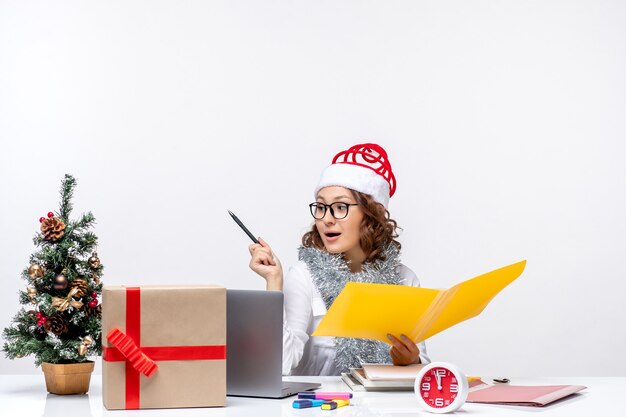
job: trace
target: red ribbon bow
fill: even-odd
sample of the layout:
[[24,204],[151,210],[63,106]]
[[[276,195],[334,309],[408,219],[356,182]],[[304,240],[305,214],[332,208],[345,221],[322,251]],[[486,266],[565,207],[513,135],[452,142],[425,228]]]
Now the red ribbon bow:
[[157,364],[144,353],[131,338],[116,328],[114,328],[107,334],[107,339],[127,360],[131,364],[133,368],[142,373],[147,377],[151,377],[158,368]]

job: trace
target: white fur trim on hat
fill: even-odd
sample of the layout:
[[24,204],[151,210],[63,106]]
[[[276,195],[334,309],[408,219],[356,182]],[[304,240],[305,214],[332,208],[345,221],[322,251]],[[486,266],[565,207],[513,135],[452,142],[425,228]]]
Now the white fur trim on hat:
[[354,190],[372,196],[374,200],[381,204],[387,209],[390,196],[390,186],[386,179],[372,169],[363,166],[346,163],[336,163],[329,166],[323,171],[314,193],[314,198],[317,198],[317,194],[322,188],[330,186],[340,186]]

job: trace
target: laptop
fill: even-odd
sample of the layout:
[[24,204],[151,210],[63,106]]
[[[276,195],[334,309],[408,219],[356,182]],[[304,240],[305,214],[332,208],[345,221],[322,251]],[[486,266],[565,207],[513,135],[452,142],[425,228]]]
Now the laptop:
[[234,396],[273,398],[284,398],[304,391],[320,388],[320,383],[290,382],[282,380],[283,322],[283,293],[277,291],[229,290],[227,292],[227,395]]

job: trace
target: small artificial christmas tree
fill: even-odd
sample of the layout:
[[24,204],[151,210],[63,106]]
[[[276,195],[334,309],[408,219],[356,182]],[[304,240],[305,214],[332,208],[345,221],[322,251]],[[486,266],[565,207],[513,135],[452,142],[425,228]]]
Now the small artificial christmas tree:
[[5,341],[3,350],[8,358],[12,359],[34,354],[36,367],[43,363],[58,364],[71,364],[87,362],[87,355],[101,355],[101,305],[97,302],[102,288],[101,278],[103,267],[96,253],[97,237],[91,230],[96,220],[90,211],[75,221],[70,220],[73,192],[77,181],[72,176],[66,174],[61,186],[61,202],[59,211],[40,218],[40,232],[33,238],[38,250],[30,256],[30,265],[22,271],[22,277],[27,283],[26,291],[19,291],[20,303],[31,308],[21,308],[14,318],[11,326],[4,329],[3,334]]

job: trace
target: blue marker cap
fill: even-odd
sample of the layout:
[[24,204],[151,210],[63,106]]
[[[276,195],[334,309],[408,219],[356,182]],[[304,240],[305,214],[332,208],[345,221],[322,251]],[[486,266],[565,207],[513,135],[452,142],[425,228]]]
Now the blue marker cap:
[[299,400],[294,400],[293,404],[293,408],[306,408],[317,407],[321,406],[324,402],[324,400],[306,399],[297,399]]

